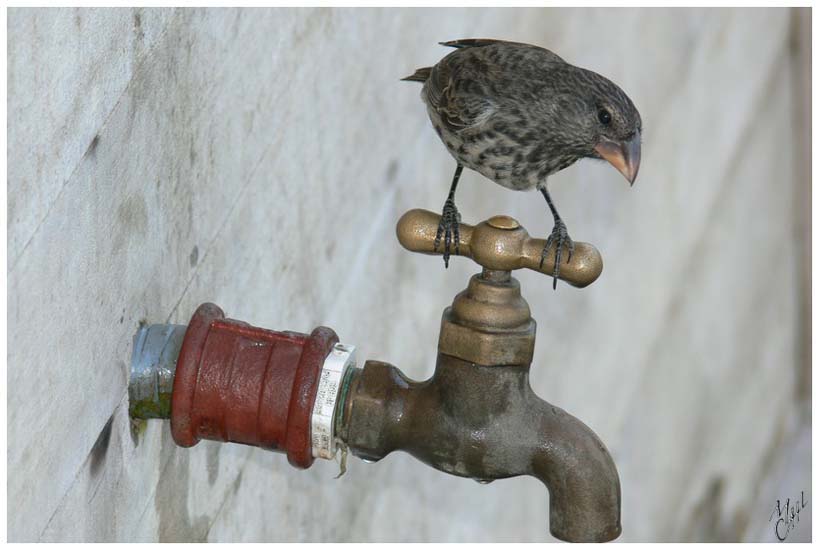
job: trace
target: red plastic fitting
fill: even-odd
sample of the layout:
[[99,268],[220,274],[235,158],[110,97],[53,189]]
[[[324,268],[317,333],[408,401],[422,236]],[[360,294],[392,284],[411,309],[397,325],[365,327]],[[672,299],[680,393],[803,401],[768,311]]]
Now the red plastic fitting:
[[324,361],[338,340],[336,333],[328,327],[318,327],[309,335],[293,332],[278,332],[252,326],[244,322],[225,318],[224,312],[215,304],[203,303],[195,312],[188,325],[177,362],[171,402],[171,429],[174,440],[180,446],[191,447],[201,439],[247,444],[286,453],[289,461],[294,467],[307,468],[313,464],[310,421],[320,375]]

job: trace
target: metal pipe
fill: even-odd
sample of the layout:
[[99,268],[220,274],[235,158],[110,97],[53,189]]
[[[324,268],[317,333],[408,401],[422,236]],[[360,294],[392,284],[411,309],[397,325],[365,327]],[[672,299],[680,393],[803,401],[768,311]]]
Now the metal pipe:
[[327,327],[318,327],[309,334],[272,331],[227,318],[218,306],[206,303],[197,308],[188,325],[153,325],[140,328],[135,336],[129,386],[130,416],[143,419],[156,418],[170,419],[173,438],[179,446],[189,447],[204,439],[247,444],[286,453],[291,464],[300,468],[309,468],[316,457],[332,458],[335,448],[333,425],[339,383],[345,370],[354,359],[352,346],[339,344],[335,332]]
[[156,324],[148,326],[141,326],[133,339],[133,346],[129,386],[129,413],[132,418],[147,419],[155,418],[171,419],[171,400],[177,361],[187,327],[183,325]]

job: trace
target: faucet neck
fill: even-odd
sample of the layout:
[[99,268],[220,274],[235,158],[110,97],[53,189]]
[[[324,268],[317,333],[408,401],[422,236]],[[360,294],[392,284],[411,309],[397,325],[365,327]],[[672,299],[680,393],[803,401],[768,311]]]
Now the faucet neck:
[[519,282],[506,270],[485,270],[471,278],[467,288],[456,296],[452,305],[443,312],[439,343],[440,353],[485,366],[506,365],[527,365],[531,362],[535,339],[535,323],[530,314],[529,306],[521,295]]
[[499,283],[506,283],[510,281],[511,277],[511,271],[507,270],[492,270],[484,267],[480,274],[475,274],[485,281]]

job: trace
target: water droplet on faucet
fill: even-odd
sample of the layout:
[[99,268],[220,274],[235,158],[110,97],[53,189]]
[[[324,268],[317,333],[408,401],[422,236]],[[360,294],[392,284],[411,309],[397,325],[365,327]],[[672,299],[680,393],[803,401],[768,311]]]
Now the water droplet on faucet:
[[490,483],[493,482],[493,479],[474,479],[474,481],[480,484],[485,485]]

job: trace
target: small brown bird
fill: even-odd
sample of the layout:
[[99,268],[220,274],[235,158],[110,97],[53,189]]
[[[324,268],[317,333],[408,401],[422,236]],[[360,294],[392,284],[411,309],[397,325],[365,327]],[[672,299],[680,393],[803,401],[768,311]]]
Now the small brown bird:
[[547,177],[583,158],[604,159],[610,163],[632,184],[636,178],[640,161],[642,123],[638,112],[630,99],[618,86],[599,74],[572,65],[548,50],[532,45],[488,39],[465,39],[440,43],[457,49],[432,67],[422,68],[402,80],[424,83],[421,94],[434,128],[458,164],[442,214],[435,242],[436,250],[444,237],[444,262],[447,267],[452,243],[458,255],[460,216],[454,202],[455,190],[464,165],[507,188],[520,191],[536,188],[544,195],[554,220],[554,227],[542,252],[542,264],[551,245],[556,244],[553,289],[557,284],[563,248],[567,249],[567,263],[575,247],[547,191]]

